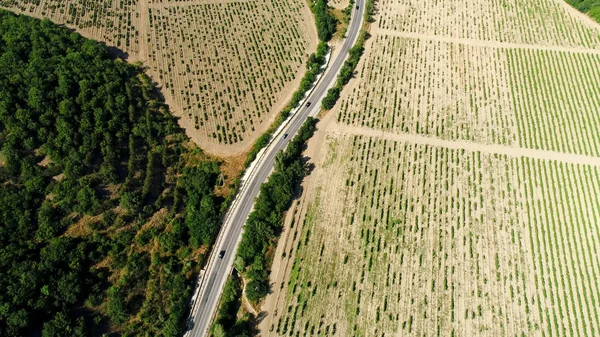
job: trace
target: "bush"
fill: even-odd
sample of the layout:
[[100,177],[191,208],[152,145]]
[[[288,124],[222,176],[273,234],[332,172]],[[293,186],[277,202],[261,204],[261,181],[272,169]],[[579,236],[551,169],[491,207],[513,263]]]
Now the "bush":
[[314,0],[311,8],[313,13],[315,17],[316,24],[319,40],[324,42],[328,42],[336,31],[337,20],[335,18],[329,11],[329,8],[327,4],[327,0]]
[[341,90],[339,86],[336,86],[328,90],[326,97],[322,99],[322,105],[323,109],[328,110],[332,109],[339,98],[340,94],[340,90]]
[[239,264],[243,264],[244,268],[252,264],[246,275],[250,280],[246,289],[247,296],[252,301],[256,303],[269,292],[268,268],[268,262],[265,255],[269,246],[280,232],[284,213],[290,206],[293,200],[294,191],[306,173],[302,156],[302,152],[308,139],[312,136],[316,128],[317,119],[309,117],[285,151],[278,153],[274,171],[267,182],[263,183],[260,193],[256,200],[253,212],[249,215],[238,251]]

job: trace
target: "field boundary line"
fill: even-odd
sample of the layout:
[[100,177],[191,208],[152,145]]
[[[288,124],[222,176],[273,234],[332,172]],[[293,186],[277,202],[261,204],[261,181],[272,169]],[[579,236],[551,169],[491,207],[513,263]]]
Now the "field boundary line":
[[497,144],[486,144],[463,140],[447,140],[435,137],[404,133],[396,133],[377,130],[366,127],[344,125],[337,123],[333,123],[327,130],[327,134],[344,134],[368,136],[383,139],[402,142],[461,150],[491,154],[505,155],[511,157],[524,157],[543,160],[552,160],[565,163],[595,166],[600,167],[600,157],[596,157],[545,150],[509,146]]
[[187,1],[183,0],[181,1],[177,1],[157,3],[158,2],[149,3],[149,8],[154,9],[166,9],[174,7],[186,7],[203,5],[218,4],[223,4],[236,2],[250,2],[253,0],[207,0]]
[[457,38],[448,36],[424,34],[409,32],[403,32],[387,29],[375,29],[372,35],[382,35],[393,36],[402,38],[423,40],[441,42],[460,44],[478,47],[483,47],[499,49],[524,49],[538,51],[548,51],[600,55],[600,49],[592,49],[580,47],[571,47],[544,45],[528,44],[495,41],[463,38]]

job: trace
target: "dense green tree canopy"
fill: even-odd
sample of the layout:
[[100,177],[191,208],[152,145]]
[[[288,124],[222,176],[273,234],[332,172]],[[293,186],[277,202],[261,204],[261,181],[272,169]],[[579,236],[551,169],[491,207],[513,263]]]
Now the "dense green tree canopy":
[[186,139],[157,97],[153,84],[141,69],[110,57],[107,47],[51,23],[0,11],[0,231],[0,336],[90,336],[112,331],[124,335],[174,336],[182,334],[198,258],[195,248],[211,242],[218,228],[221,199],[214,195],[214,186],[219,169],[217,164],[201,159],[200,163],[187,168],[187,158],[194,155],[183,146]]
[[579,10],[589,15],[597,21],[600,22],[600,0],[566,0],[569,4],[573,6]]
[[330,13],[328,3],[327,5],[327,0],[314,0],[311,4],[311,8],[315,18],[317,31],[319,39],[324,42],[328,42],[336,31],[337,21],[335,17]]

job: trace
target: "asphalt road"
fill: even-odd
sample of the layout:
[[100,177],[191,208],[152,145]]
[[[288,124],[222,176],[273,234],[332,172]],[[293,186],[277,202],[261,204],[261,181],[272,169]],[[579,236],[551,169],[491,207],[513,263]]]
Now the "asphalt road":
[[[238,194],[229,210],[204,272],[199,282],[199,286],[194,296],[189,325],[190,330],[186,332],[185,337],[202,337],[208,335],[208,330],[215,314],[221,294],[228,276],[231,272],[236,251],[242,235],[242,229],[259,192],[260,186],[272,172],[276,153],[285,148],[290,140],[294,137],[308,116],[316,116],[320,110],[321,101],[325,96],[328,89],[334,86],[338,74],[348,54],[349,50],[355,43],[359,35],[364,13],[364,0],[356,0],[355,6],[359,6],[358,10],[354,9],[351,21],[341,48],[335,59],[331,60],[325,72],[305,102],[311,102],[310,107],[303,106],[292,118],[286,126],[273,140],[260,157],[243,183]],[[220,251],[225,251],[223,258],[219,260],[218,255]],[[289,135],[285,140],[282,135],[286,133]]]

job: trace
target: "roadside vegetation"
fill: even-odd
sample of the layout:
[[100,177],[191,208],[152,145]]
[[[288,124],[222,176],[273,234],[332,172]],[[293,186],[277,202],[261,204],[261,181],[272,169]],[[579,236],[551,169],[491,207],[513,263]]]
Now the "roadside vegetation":
[[312,2],[311,9],[315,17],[316,26],[319,39],[324,42],[328,42],[336,31],[337,21],[335,17],[331,14],[331,10],[327,3],[327,0],[316,0]]
[[[328,90],[326,97],[322,101],[321,105],[323,109],[328,110],[332,109],[338,100],[341,92],[343,88],[350,80],[353,77],[355,69],[361,56],[364,51],[364,42],[369,36],[367,30],[362,30],[355,45],[350,49],[348,58],[345,62],[341,69],[334,87]],[[374,0],[367,0],[365,4],[365,19],[366,23],[363,24],[363,28],[374,19],[372,17],[374,10]],[[353,1],[351,2],[349,7],[345,9],[346,12],[349,8],[352,10]]]
[[355,8],[355,0],[350,0],[348,6],[342,9],[332,9],[331,13],[336,18],[337,22],[337,33],[340,38],[344,38],[346,34],[350,20],[351,20],[352,14]]
[[99,336],[105,333],[127,336],[180,336],[185,328],[189,300],[199,266],[218,229],[222,200],[215,192],[220,166],[191,144],[159,99],[153,84],[140,68],[109,58],[107,47],[51,23],[0,11],[0,124],[0,184],[0,327],[0,336]]
[[252,336],[254,333],[252,321],[253,317],[248,314],[244,314],[238,319],[238,312],[240,312],[241,306],[242,288],[241,279],[237,275],[230,275],[222,294],[220,305],[215,322],[211,328],[211,334],[215,337],[241,337]]
[[[267,255],[267,249],[274,247],[282,225],[283,215],[291,204],[295,189],[306,173],[306,168],[301,155],[307,141],[313,135],[317,119],[309,118],[301,128],[298,135],[292,140],[285,151],[277,154],[275,170],[267,182],[262,185],[260,194],[255,203],[255,210],[250,215],[245,228],[235,264],[236,268],[248,281],[246,297],[255,305],[270,291],[269,280],[269,273],[272,257]],[[311,54],[306,64],[307,70],[290,102],[279,114],[268,130],[254,143],[245,160],[243,167],[247,167],[253,162],[260,151],[267,146],[277,128],[288,118],[292,110],[298,107],[306,94],[312,87],[324,68],[329,47],[327,43],[336,31],[337,20],[331,13],[326,0],[318,0],[312,3],[311,9],[315,17],[320,42],[315,53]],[[214,324],[211,328],[211,334],[216,337],[227,336],[254,335],[254,317],[246,313],[234,320],[230,320],[245,310],[240,310],[242,296],[231,296],[235,282],[231,276],[220,302],[220,309]],[[238,189],[239,180],[235,180],[233,187],[234,192]],[[277,193],[275,199],[273,193]],[[257,212],[260,206],[261,211]]]
[[289,144],[286,150],[277,154],[274,171],[269,178],[267,182],[262,185],[254,206],[254,210],[250,214],[246,223],[243,236],[239,248],[235,266],[249,281],[246,293],[248,299],[256,305],[269,291],[269,273],[271,256],[267,256],[268,249],[276,244],[276,240],[282,228],[284,212],[289,208],[294,197],[296,188],[308,171],[302,155],[306,143],[315,131],[317,119],[309,117],[298,133]]
[[252,147],[246,159],[245,164],[246,167],[255,160],[258,153],[263,148],[267,146],[276,129],[288,118],[292,110],[300,104],[304,96],[311,88],[314,84],[318,75],[323,71],[323,67],[326,61],[326,56],[329,49],[328,45],[322,41],[318,44],[316,53],[311,54],[306,65],[307,71],[301,81],[300,86],[294,93],[290,102],[280,113],[276,120],[269,129],[269,130],[260,137]]
[[[234,264],[236,269],[246,281],[246,297],[254,306],[270,292],[269,272],[273,256],[271,256],[282,228],[284,212],[290,207],[298,187],[308,170],[302,153],[306,147],[306,143],[312,136],[316,128],[317,119],[309,117],[285,151],[277,153],[275,168],[268,181],[261,185],[260,193],[255,202],[255,206],[246,223],[243,235]],[[235,278],[230,277],[221,299],[220,308],[216,319],[211,329],[212,335],[216,337],[225,336],[249,336],[254,335],[254,318],[251,314],[240,312],[242,298],[240,284]]]

